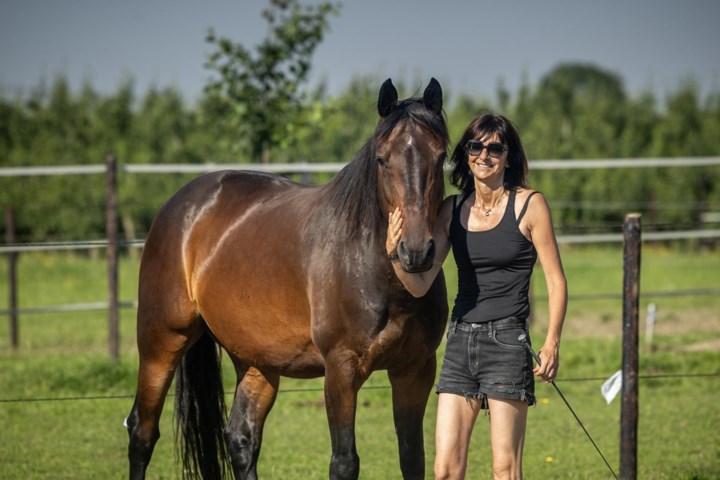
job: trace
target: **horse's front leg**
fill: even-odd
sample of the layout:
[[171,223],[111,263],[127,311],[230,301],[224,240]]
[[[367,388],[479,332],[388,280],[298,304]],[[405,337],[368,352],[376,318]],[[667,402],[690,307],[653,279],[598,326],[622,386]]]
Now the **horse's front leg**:
[[257,474],[256,470],[262,441],[263,427],[268,414],[272,407],[276,398],[279,385],[279,376],[264,375],[255,368],[247,368],[236,362],[236,372],[238,376],[238,382],[231,412],[224,434],[230,455],[233,472],[236,480],[257,480]]
[[325,400],[331,438],[332,455],[329,469],[330,479],[344,480],[349,479],[353,480],[358,478],[360,463],[356,448],[355,431],[355,421],[358,391],[365,379],[359,376],[357,368],[357,358],[353,353],[346,351],[338,351],[326,356],[325,387]]
[[435,380],[436,364],[436,359],[433,353],[419,370],[389,370],[388,374],[392,388],[393,412],[398,441],[401,471],[404,479],[423,479],[425,475],[423,420],[428,398]]

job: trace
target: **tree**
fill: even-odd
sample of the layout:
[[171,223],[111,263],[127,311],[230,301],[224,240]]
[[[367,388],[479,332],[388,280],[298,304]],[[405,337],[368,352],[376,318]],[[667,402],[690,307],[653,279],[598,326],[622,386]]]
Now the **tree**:
[[556,67],[541,79],[536,97],[535,111],[538,116],[535,131],[541,134],[550,150],[545,155],[555,158],[581,158],[596,157],[602,153],[608,156],[616,156],[617,152],[612,151],[616,144],[616,140],[622,131],[624,108],[626,97],[621,79],[618,75],[593,65],[578,63],[566,63]]
[[377,86],[382,82],[374,76],[357,76],[352,78],[347,88],[337,96],[325,102],[316,101],[306,109],[305,127],[299,130],[293,137],[292,153],[295,158],[306,159],[312,162],[348,162],[360,148],[365,140],[372,134],[377,118]]
[[239,133],[247,138],[246,148],[254,160],[260,158],[264,164],[269,161],[271,145],[282,145],[294,126],[302,121],[305,95],[300,87],[307,81],[311,66],[311,57],[328,29],[328,17],[338,12],[340,7],[324,1],[318,5],[300,5],[299,0],[271,0],[269,8],[261,13],[268,24],[269,35],[257,46],[254,54],[244,46],[233,42],[227,38],[219,38],[211,29],[206,39],[218,48],[211,54],[206,65],[210,69],[216,71],[220,77],[209,82],[206,90],[230,105],[228,117]]

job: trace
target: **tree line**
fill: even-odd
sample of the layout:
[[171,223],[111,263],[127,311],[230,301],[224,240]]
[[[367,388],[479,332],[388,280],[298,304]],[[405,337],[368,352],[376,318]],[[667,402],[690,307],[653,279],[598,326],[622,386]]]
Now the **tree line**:
[[[253,52],[209,31],[207,41],[216,47],[206,66],[216,74],[197,102],[189,103],[175,87],[153,87],[139,95],[130,78],[110,94],[100,94],[89,82],[75,92],[63,76],[39,84],[28,94],[11,96],[0,89],[0,167],[96,164],[112,153],[122,163],[156,164],[167,163],[348,162],[373,130],[377,119],[375,104],[382,77],[357,75],[339,94],[329,95],[323,85],[307,88],[312,54],[339,8],[328,3],[305,7],[292,0],[274,0],[263,14],[272,32]],[[720,154],[720,91],[701,96],[699,86],[690,79],[660,100],[650,90],[633,97],[627,94],[620,75],[591,64],[569,63],[557,65],[534,85],[525,80],[514,93],[500,84],[492,94],[446,91],[446,116],[452,138],[458,138],[473,117],[485,109],[506,115],[516,124],[530,160],[716,156]],[[530,184],[549,198],[556,226],[563,232],[617,230],[628,210],[639,211],[653,228],[691,228],[699,225],[705,212],[720,212],[720,168],[676,168],[530,171]],[[20,241],[70,240],[104,238],[104,180],[93,176],[65,176],[57,177],[0,177],[0,206],[14,208]],[[178,174],[156,175],[123,174],[120,178],[119,201],[123,230],[130,239],[144,237],[159,206],[192,176]],[[425,80],[393,79],[400,92],[415,92]],[[322,174],[312,180],[324,182]]]

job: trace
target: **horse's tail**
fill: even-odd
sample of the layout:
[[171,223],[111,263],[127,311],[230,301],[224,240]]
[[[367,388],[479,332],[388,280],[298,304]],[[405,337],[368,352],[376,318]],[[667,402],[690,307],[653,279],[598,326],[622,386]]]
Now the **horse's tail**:
[[175,424],[176,452],[180,454],[182,462],[182,479],[222,479],[227,477],[229,469],[227,452],[223,436],[223,429],[227,418],[222,381],[220,361],[220,353],[213,338],[205,332],[198,341],[185,353],[176,375]]

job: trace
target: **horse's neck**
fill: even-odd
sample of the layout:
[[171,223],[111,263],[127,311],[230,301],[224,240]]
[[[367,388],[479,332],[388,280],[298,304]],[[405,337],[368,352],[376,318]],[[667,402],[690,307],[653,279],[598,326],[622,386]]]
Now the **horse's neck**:
[[333,235],[344,238],[349,242],[365,244],[370,244],[379,250],[384,241],[387,226],[377,205],[377,193],[374,189],[377,185],[370,185],[367,179],[358,180],[356,173],[340,172],[339,178],[335,178],[323,186],[319,194],[321,198],[320,203],[324,205],[320,210],[318,217],[322,225],[322,229]]
[[308,225],[306,238],[310,249],[320,255],[311,255],[307,258],[318,259],[309,265],[312,270],[325,268],[327,261],[334,265],[333,270],[345,272],[348,281],[373,298],[372,302],[394,302],[407,293],[397,278],[387,257],[385,244],[387,227],[382,221],[373,228],[360,224],[356,236],[349,233],[346,225],[348,212],[335,208],[326,201],[333,196],[326,191],[319,194],[321,200]]

